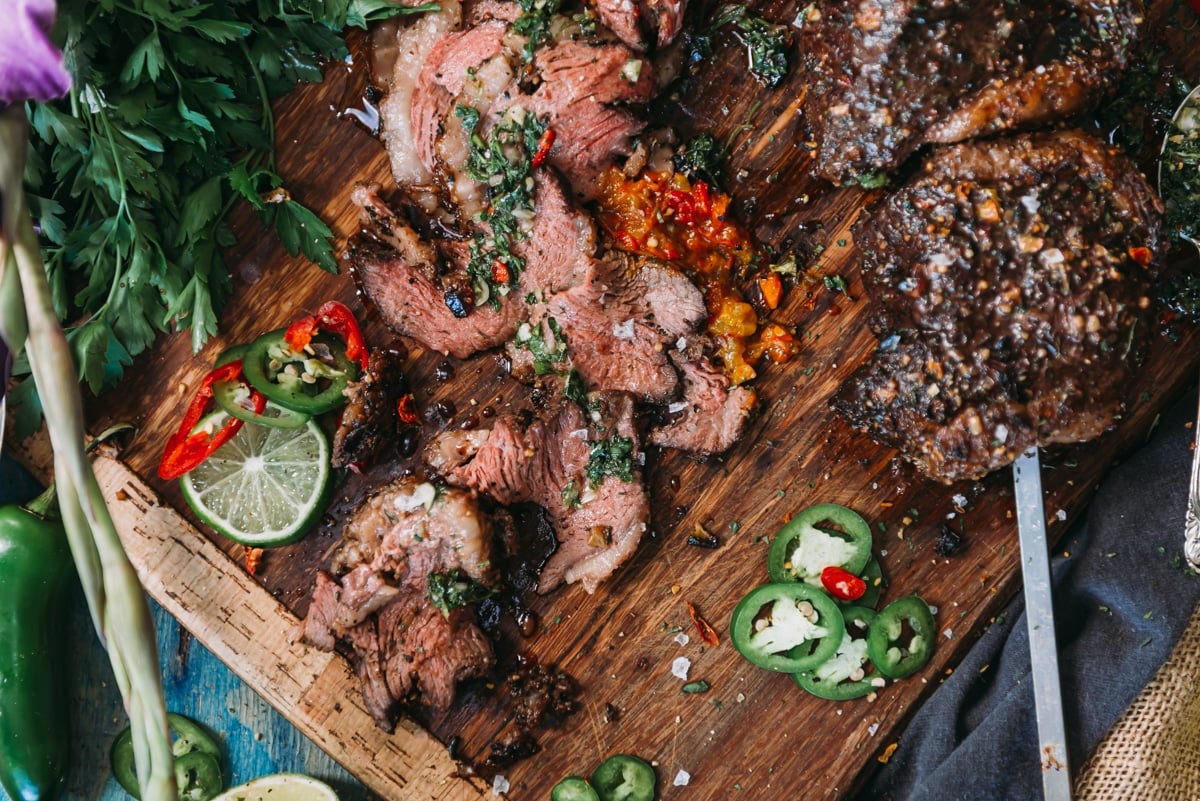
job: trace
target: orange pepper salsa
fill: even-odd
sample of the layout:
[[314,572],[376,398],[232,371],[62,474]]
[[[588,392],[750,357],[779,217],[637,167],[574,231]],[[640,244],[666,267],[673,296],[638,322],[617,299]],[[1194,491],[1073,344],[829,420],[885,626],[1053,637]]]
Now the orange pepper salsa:
[[[631,179],[614,167],[601,176],[599,199],[599,221],[621,250],[666,261],[691,276],[703,290],[708,313],[707,332],[717,341],[717,355],[734,385],[754,379],[756,365],[764,356],[777,364],[788,360],[799,350],[794,335],[781,325],[763,324],[756,309],[744,297],[737,284],[753,272],[760,255],[749,233],[729,213],[730,195],[712,190],[704,180],[691,181],[681,172],[649,171]],[[782,290],[778,275],[773,273],[757,279],[765,307],[777,308]]]

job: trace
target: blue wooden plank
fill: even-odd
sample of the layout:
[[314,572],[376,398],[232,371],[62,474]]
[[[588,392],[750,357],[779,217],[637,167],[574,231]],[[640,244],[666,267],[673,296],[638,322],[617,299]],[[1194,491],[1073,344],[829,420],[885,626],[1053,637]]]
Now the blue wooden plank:
[[[217,733],[224,745],[227,784],[236,784],[266,774],[285,771],[307,773],[330,783],[345,801],[367,798],[367,792],[355,779],[297,730],[206,649],[188,635],[169,614],[151,600],[168,709],[195,719]],[[128,722],[104,651],[92,625],[81,591],[77,591],[63,633],[75,649],[69,661],[72,737],[75,745],[67,795],[68,801],[124,801],[129,797],[109,775],[108,750],[114,738]],[[0,453],[0,504],[26,500],[38,491],[36,483],[4,455]],[[1,789],[0,801],[10,801]]]

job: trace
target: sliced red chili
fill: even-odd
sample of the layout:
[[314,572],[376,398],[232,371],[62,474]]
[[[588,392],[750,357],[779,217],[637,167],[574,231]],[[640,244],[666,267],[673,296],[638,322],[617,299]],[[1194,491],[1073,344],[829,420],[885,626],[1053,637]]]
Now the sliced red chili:
[[[202,418],[216,407],[213,388],[214,381],[234,381],[242,374],[241,360],[235,360],[214,369],[205,376],[187,408],[180,426],[168,440],[158,467],[158,475],[167,481],[178,478],[196,467],[238,432],[243,424],[242,420],[232,417],[222,410],[218,413],[228,418],[215,432],[207,428],[196,430]],[[261,395],[255,400],[256,411],[261,412],[265,405],[265,399]]]
[[341,337],[345,343],[345,351],[348,358],[358,362],[363,371],[367,369],[368,361],[368,350],[365,345],[358,322],[348,307],[337,301],[327,301],[313,314],[298,320],[288,327],[284,337],[288,344],[296,351],[303,351],[318,331],[329,331]]
[[836,599],[843,601],[854,601],[862,598],[866,591],[866,584],[863,579],[836,565],[824,567],[820,575],[822,586]]
[[540,138],[538,143],[537,150],[532,159],[531,164],[532,168],[538,168],[545,162],[554,143],[556,138],[556,134],[553,128],[547,128]]
[[397,400],[397,413],[401,422],[408,425],[418,423],[420,418],[417,412],[415,399],[412,393],[406,393]]
[[719,637],[714,628],[701,616],[693,603],[687,600],[686,604],[688,611],[702,641],[707,644],[714,647],[720,644]]

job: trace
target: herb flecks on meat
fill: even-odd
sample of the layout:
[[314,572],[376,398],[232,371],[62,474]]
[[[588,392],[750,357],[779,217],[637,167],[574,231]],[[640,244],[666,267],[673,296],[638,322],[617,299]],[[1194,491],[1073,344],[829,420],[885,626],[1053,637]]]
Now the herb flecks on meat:
[[631,438],[615,435],[594,443],[591,447],[586,475],[591,485],[597,485],[607,476],[611,475],[627,483],[633,481],[632,453],[635,446]]
[[714,50],[717,32],[732,24],[734,33],[747,49],[748,66],[751,73],[769,89],[779,85],[787,74],[789,67],[788,52],[791,45],[791,34],[787,26],[770,22],[744,5],[730,4],[718,9],[707,29],[693,35],[690,40],[691,50],[689,57],[692,62],[699,62],[709,57]]
[[524,63],[531,64],[536,51],[542,44],[550,39],[550,22],[561,6],[563,0],[517,0],[522,12],[512,24],[512,31],[527,38],[520,55]]
[[443,573],[432,573],[427,577],[430,601],[447,616],[453,610],[471,604],[477,603],[491,596],[495,590],[477,582],[461,570],[456,569]]
[[460,103],[454,111],[471,133],[470,151],[465,170],[470,177],[488,187],[488,206],[476,219],[488,230],[475,232],[470,242],[470,255],[467,270],[474,280],[476,304],[490,299],[496,306],[500,297],[514,290],[525,265],[524,259],[513,250],[513,244],[528,238],[534,213],[534,159],[547,128],[546,123],[519,106],[512,107],[485,137],[479,133],[479,111]]

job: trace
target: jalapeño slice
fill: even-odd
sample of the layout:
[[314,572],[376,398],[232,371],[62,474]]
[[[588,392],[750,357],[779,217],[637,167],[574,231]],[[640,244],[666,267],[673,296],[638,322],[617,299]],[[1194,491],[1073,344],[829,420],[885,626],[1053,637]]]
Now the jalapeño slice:
[[[917,671],[929,661],[934,639],[934,621],[928,605],[918,596],[907,596],[896,600],[880,611],[870,626],[868,637],[868,656],[879,672],[890,678],[903,678]],[[905,623],[912,632],[906,645],[900,642],[905,631]]]
[[313,416],[329,411],[345,403],[344,391],[349,383],[358,376],[358,366],[346,354],[344,345],[334,337],[323,333],[316,334],[303,350],[294,350],[285,337],[285,328],[261,336],[249,345],[244,355],[242,364],[243,374],[251,386],[271,401],[287,409]]
[[772,542],[768,556],[768,569],[773,582],[801,582],[820,587],[820,572],[827,566],[838,566],[855,575],[861,573],[871,557],[872,535],[868,523],[854,511],[838,504],[824,503],[808,508],[794,517],[781,529]]
[[625,754],[618,754],[610,757],[595,770],[591,778],[591,785],[600,801],[654,801],[655,795],[656,775],[653,767],[640,758]]
[[802,688],[812,694],[828,700],[848,700],[863,697],[881,688],[887,682],[881,675],[871,675],[872,667],[868,657],[867,637],[870,625],[877,615],[875,611],[866,607],[848,606],[842,609],[845,620],[844,636],[833,657],[814,669],[793,675],[794,681]]
[[787,582],[762,585],[750,591],[738,604],[731,619],[730,634],[736,648],[747,659],[758,666],[781,672],[794,673],[813,669],[833,656],[841,640],[844,623],[840,609],[824,591],[799,582]]

